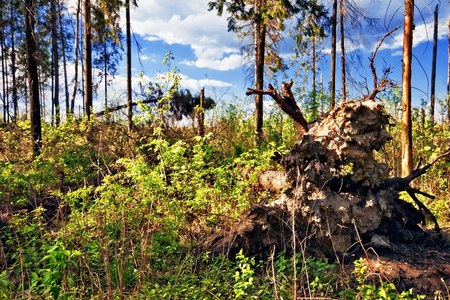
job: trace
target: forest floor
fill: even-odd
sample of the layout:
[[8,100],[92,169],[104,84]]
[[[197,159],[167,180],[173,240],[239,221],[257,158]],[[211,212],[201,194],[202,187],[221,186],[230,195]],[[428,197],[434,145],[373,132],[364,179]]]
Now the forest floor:
[[[367,248],[357,254],[348,257],[350,261],[363,256],[364,265],[367,266],[365,283],[370,284],[383,280],[394,284],[398,291],[405,291],[412,288],[416,293],[430,297],[434,296],[434,299],[450,299],[450,226],[442,230],[443,239],[442,245],[410,244],[402,244],[395,249],[384,252],[376,252],[371,248]],[[342,263],[344,266],[345,275],[350,276],[354,270],[354,265],[345,259]]]

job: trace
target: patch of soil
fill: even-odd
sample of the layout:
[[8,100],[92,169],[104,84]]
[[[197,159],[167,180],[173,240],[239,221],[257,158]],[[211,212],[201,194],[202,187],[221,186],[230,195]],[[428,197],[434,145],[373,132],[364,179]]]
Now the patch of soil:
[[[366,274],[368,274],[365,281],[369,284],[375,283],[381,280],[390,282],[394,284],[398,291],[406,291],[412,288],[418,295],[426,295],[427,299],[438,296],[442,297],[434,299],[450,299],[450,247],[449,249],[450,241],[447,239],[442,246],[431,245],[431,247],[426,245],[403,244],[398,246],[397,250],[381,251],[376,251],[372,248],[367,248],[365,252],[361,252],[353,255],[343,262],[345,271],[348,276],[353,276],[352,273],[354,269],[352,260],[362,257],[367,268]],[[443,233],[450,234],[450,229],[446,229]]]

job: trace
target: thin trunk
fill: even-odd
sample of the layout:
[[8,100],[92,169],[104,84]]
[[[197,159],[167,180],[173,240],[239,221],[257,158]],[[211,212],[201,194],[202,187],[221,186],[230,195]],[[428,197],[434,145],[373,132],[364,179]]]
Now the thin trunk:
[[331,91],[329,92],[331,93],[330,98],[330,107],[331,111],[334,107],[336,102],[335,96],[336,86],[336,48],[337,26],[337,0],[333,0],[333,12],[332,21],[331,52],[331,73],[330,77],[331,81],[330,86]]
[[346,89],[346,69],[345,48],[345,44],[344,23],[344,5],[343,0],[340,0],[340,32],[341,44],[340,42],[341,48],[341,66],[342,86],[342,100],[346,102],[346,96],[347,92]]
[[26,47],[27,57],[27,63],[28,81],[30,96],[30,111],[31,127],[33,146],[33,155],[35,156],[39,155],[41,146],[41,136],[42,138],[41,128],[39,92],[38,74],[37,59],[36,61],[37,51],[34,30],[35,25],[34,6],[33,0],[25,0],[24,12],[25,20]]
[[[66,119],[68,119],[70,114],[70,100],[69,96],[68,79],[67,69],[66,54],[65,49],[66,45],[65,43],[65,39],[61,39],[62,47],[63,62],[63,66],[65,90],[65,97],[66,115]],[[60,12],[59,23],[60,37],[64,36],[63,33],[62,18],[61,9]]]
[[434,25],[433,46],[432,66],[431,81],[431,91],[430,112],[430,123],[434,125],[435,119],[434,117],[435,113],[435,96],[436,74],[436,57],[437,53],[438,31],[438,13],[439,5],[436,5],[435,11],[434,14]]
[[204,106],[204,88],[202,88],[200,92],[200,104],[198,110],[198,118],[197,135],[203,137],[204,135],[204,113],[205,115]]
[[80,23],[79,25],[80,18],[81,4],[81,0],[78,0],[78,2],[76,14],[76,20],[75,41],[75,48],[74,69],[74,84],[72,96],[71,101],[71,107],[70,112],[73,116],[74,112],[75,100],[77,92],[78,80],[78,65],[79,43],[79,33]]
[[108,108],[108,102],[107,104],[108,96],[108,72],[107,70],[108,62],[107,45],[106,40],[103,45],[104,47],[104,81],[104,95],[105,93],[104,100],[104,110],[106,111]]
[[85,117],[86,115],[89,121],[90,116],[93,112],[93,98],[92,75],[92,47],[91,24],[91,4],[90,0],[85,0],[84,5],[84,39],[85,67],[84,71],[85,75]]
[[126,47],[127,47],[127,90],[128,120],[128,126],[130,133],[132,130],[133,123],[132,120],[132,86],[131,67],[132,69],[131,60],[131,35],[130,12],[130,1],[126,0],[125,6],[126,10],[126,27],[127,43]]
[[0,31],[0,40],[1,54],[2,74],[2,89],[3,115],[3,121],[7,123],[7,110],[6,93],[7,95],[6,86],[6,81],[5,68],[6,70],[5,63],[5,55],[3,39],[3,31]]
[[11,62],[12,84],[12,94],[14,110],[14,121],[16,121],[18,117],[19,112],[18,109],[18,96],[17,91],[16,70],[16,65],[15,44],[15,16],[13,6],[12,2],[10,7],[11,21]]
[[[264,67],[265,45],[266,28],[261,12],[262,7],[265,0],[256,0],[256,9],[260,16],[255,25],[255,88],[262,91],[264,82]],[[263,117],[263,94],[255,94],[255,130],[256,136],[258,140],[257,142],[258,144],[261,137],[262,137]]]
[[411,111],[411,79],[412,51],[413,29],[414,19],[413,15],[414,11],[414,0],[405,0],[404,29],[403,54],[402,79],[402,130],[401,134],[402,154],[402,177],[406,177],[411,173],[413,168],[412,163],[412,134]]
[[52,100],[55,111],[55,116],[56,126],[58,127],[60,123],[60,116],[59,93],[59,58],[58,39],[57,28],[58,20],[57,22],[56,3],[57,0],[51,0],[51,12],[52,34],[52,49],[53,63],[54,83],[53,96]]
[[447,122],[450,123],[450,19],[449,17],[448,30],[448,70],[447,87]]
[[313,57],[312,66],[312,84],[313,84],[312,88],[313,92],[312,97],[313,95],[312,103],[312,107],[313,119],[316,119],[318,116],[318,107],[316,91],[316,39],[314,34],[312,37],[312,59]]

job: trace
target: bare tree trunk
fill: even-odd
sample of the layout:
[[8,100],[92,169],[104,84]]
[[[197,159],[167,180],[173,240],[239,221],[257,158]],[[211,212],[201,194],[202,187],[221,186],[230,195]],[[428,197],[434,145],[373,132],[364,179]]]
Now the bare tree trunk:
[[344,5],[343,0],[340,0],[340,32],[341,44],[340,42],[341,48],[341,66],[342,86],[342,100],[346,102],[346,97],[347,93],[346,88],[346,67],[345,48],[345,44],[344,23]]
[[85,0],[84,5],[84,14],[85,12],[84,21],[84,37],[85,67],[84,65],[85,71],[85,117],[86,115],[89,121],[90,118],[90,114],[93,113],[93,98],[92,75],[92,49],[91,22],[91,4],[90,0]]
[[[105,78],[104,87],[104,95],[105,93],[104,102],[104,110],[107,111],[108,109],[108,69],[107,71],[108,62],[107,45],[105,41],[104,44],[104,74]],[[109,116],[108,117],[109,119]]]
[[[265,40],[266,30],[264,22],[261,16],[255,25],[255,88],[262,91],[264,82],[264,67],[265,45]],[[255,94],[255,128],[256,136],[258,140],[262,136],[263,118],[263,94]],[[266,0],[256,0],[256,8],[257,12],[261,15],[261,12],[262,7]]]
[[402,129],[401,133],[402,155],[402,171],[401,176],[406,177],[411,173],[413,168],[412,163],[412,135],[411,112],[411,82],[412,46],[414,17],[414,0],[405,0],[404,27],[403,57],[402,78]]
[[132,69],[131,60],[131,35],[130,12],[130,1],[126,0],[125,4],[126,12],[126,27],[127,43],[126,47],[127,47],[127,94],[128,114],[127,113],[128,118],[128,126],[130,133],[132,130],[133,125],[132,116],[132,86],[131,67]]
[[[70,109],[70,100],[69,95],[68,80],[67,67],[66,56],[65,47],[66,49],[65,39],[61,38],[62,47],[63,65],[64,78],[65,92],[65,97],[66,115],[66,119],[70,118],[69,117]],[[59,5],[59,29],[60,37],[65,36],[63,35],[62,16],[61,7]]]
[[18,109],[18,98],[17,91],[16,70],[16,65],[15,44],[15,16],[13,7],[12,2],[10,7],[11,27],[11,62],[12,84],[12,94],[14,110],[14,121],[16,121],[18,117],[19,112]]
[[60,122],[60,115],[59,92],[59,58],[58,39],[57,28],[58,20],[57,22],[56,3],[57,0],[51,0],[51,6],[52,40],[52,54],[53,58],[54,78],[54,89],[52,103],[53,101],[53,106],[55,110],[55,114],[56,126],[59,126]]
[[25,20],[26,45],[27,59],[27,64],[28,80],[30,96],[30,111],[31,127],[33,146],[33,155],[36,156],[40,154],[41,142],[42,137],[41,128],[39,92],[38,71],[36,56],[37,49],[34,31],[35,24],[34,5],[33,0],[25,0],[24,12]]
[[76,17],[75,41],[75,48],[74,69],[74,85],[72,95],[70,112],[73,116],[74,112],[75,100],[77,92],[78,82],[78,65],[79,43],[79,29],[80,25],[79,23],[80,19],[81,1],[82,0],[78,0],[77,6]]
[[6,74],[5,59],[5,55],[3,39],[4,39],[3,35],[3,31],[0,31],[0,43],[1,51],[2,77],[2,89],[3,115],[3,121],[7,123],[7,108],[6,93],[7,95],[6,86]]
[[312,109],[313,119],[316,119],[318,116],[318,106],[317,99],[316,78],[316,40],[315,33],[313,33],[312,40],[312,60],[313,58],[312,65],[312,89],[313,95],[312,104]]
[[332,25],[331,48],[331,71],[330,78],[331,82],[330,87],[331,91],[330,92],[330,110],[331,110],[335,107],[336,99],[335,101],[336,81],[336,48],[337,26],[337,0],[333,0],[333,6]]
[[204,88],[202,88],[200,92],[200,104],[198,110],[198,118],[197,135],[203,137],[204,135],[204,113],[205,115],[204,106]]
[[447,87],[447,122],[450,123],[450,19],[449,17],[448,30],[448,70]]
[[435,96],[436,74],[436,57],[437,53],[438,31],[438,13],[439,5],[436,5],[435,11],[434,14],[434,25],[433,46],[432,66],[431,81],[431,91],[430,112],[430,123],[434,125],[435,119]]

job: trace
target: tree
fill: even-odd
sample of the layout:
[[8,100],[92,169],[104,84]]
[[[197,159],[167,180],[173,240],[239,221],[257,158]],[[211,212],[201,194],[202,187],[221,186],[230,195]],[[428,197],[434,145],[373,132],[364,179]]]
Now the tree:
[[433,45],[432,67],[431,80],[431,86],[430,113],[430,123],[434,125],[435,105],[435,96],[436,74],[436,57],[437,53],[438,31],[438,13],[439,5],[436,5],[435,11],[434,14],[434,24]]
[[132,131],[132,124],[133,126],[132,117],[132,80],[131,71],[132,67],[131,62],[131,39],[130,6],[130,0],[126,0],[125,4],[126,16],[126,48],[127,70],[127,99],[128,111],[127,115],[128,119],[128,125],[129,131]]
[[449,17],[448,30],[448,70],[447,87],[447,122],[450,123],[450,19]]
[[57,0],[51,0],[51,20],[52,52],[53,77],[54,77],[53,97],[52,101],[55,112],[56,126],[59,126],[60,120],[60,115],[59,92],[59,61],[58,34],[58,30],[57,5]]
[[91,4],[90,0],[84,0],[84,42],[85,64],[84,69],[85,75],[85,115],[90,120],[90,114],[93,113],[93,90],[92,65],[92,50],[91,19]]
[[341,66],[342,88],[342,100],[345,101],[347,93],[346,88],[346,67],[345,50],[345,46],[344,15],[344,0],[340,0],[340,34],[341,56]]
[[335,98],[336,84],[336,51],[337,29],[337,0],[333,0],[332,21],[331,50],[331,67],[330,82],[331,80],[330,87],[330,109],[334,108],[336,102]]
[[412,47],[414,15],[414,0],[405,0],[404,25],[403,57],[402,72],[402,124],[401,133],[402,155],[402,170],[401,175],[404,177],[408,176],[412,171],[412,135],[411,112],[411,79],[412,51]]
[[11,37],[11,62],[12,84],[12,93],[14,112],[14,121],[16,121],[18,117],[19,112],[18,111],[18,96],[17,92],[16,69],[16,61],[15,38],[15,28],[16,24],[15,19],[15,13],[14,9],[16,5],[14,1],[11,1],[10,6],[10,15]]
[[41,120],[39,96],[39,88],[37,58],[37,49],[34,31],[35,25],[35,19],[34,0],[25,0],[24,12],[25,20],[26,47],[27,55],[27,66],[30,101],[30,111],[31,127],[33,147],[33,155],[36,156],[40,154],[42,132],[41,131]]
[[[293,3],[289,1],[261,0],[250,1],[238,0],[218,0],[208,2],[209,10],[217,10],[218,15],[221,16],[225,10],[229,14],[228,21],[228,30],[238,33],[241,38],[249,36],[253,36],[254,53],[255,63],[255,89],[259,90],[263,89],[264,79],[265,62],[267,62],[266,55],[269,50],[273,55],[275,49],[268,46],[266,37],[272,38],[272,43],[277,43],[281,40],[280,31],[285,30],[284,21],[292,17],[299,12],[323,12],[323,6],[317,4],[313,1],[298,0]],[[263,101],[262,94],[255,94],[255,128],[256,136],[261,136],[262,132],[263,116]],[[274,65],[270,69],[276,72],[283,67],[281,58],[270,55],[271,61]]]

